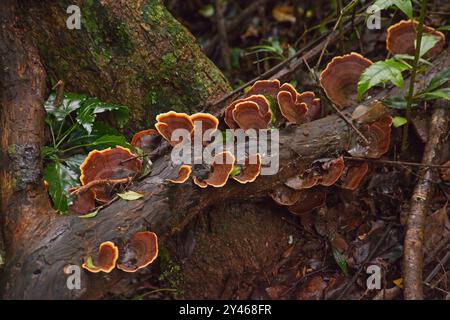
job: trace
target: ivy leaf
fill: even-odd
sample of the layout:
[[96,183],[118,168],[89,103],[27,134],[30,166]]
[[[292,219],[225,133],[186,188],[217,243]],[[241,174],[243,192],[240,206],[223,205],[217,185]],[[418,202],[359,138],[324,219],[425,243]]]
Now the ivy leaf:
[[230,174],[230,177],[234,177],[240,174],[241,173],[241,169],[240,166],[234,166]]
[[98,213],[101,208],[102,207],[98,207],[97,209],[92,212],[89,213],[84,215],[80,215],[79,218],[85,219],[92,218],[96,217]]
[[425,100],[429,100],[440,99],[450,100],[450,88],[443,88],[433,91],[424,93],[422,96],[423,96]]
[[69,205],[72,204],[67,190],[72,187],[76,186],[78,183],[78,179],[79,175],[70,168],[56,161],[51,163],[45,168],[44,173],[44,178],[49,185],[49,192],[55,208],[62,213],[66,212]]
[[422,38],[421,43],[420,53],[419,56],[422,57],[431,49],[438,43],[439,39],[438,37],[430,34],[423,34]]
[[143,194],[132,191],[128,191],[123,193],[118,193],[117,195],[121,198],[125,200],[131,201],[139,199],[143,197],[144,196]]
[[407,119],[403,117],[397,116],[393,118],[393,126],[396,128],[400,127],[401,126],[402,126],[407,123]]
[[94,146],[101,146],[105,148],[109,147],[113,147],[120,146],[130,149],[131,149],[131,145],[129,144],[124,136],[120,135],[104,135],[97,139],[91,144]]
[[373,64],[364,71],[359,80],[358,85],[358,98],[361,99],[364,93],[371,88],[377,85],[383,84],[389,81],[393,83],[397,87],[403,88],[404,82],[402,72],[408,69],[406,65],[393,59],[387,59],[389,60],[379,61]]
[[80,108],[85,100],[86,96],[78,94],[72,93],[67,93],[63,95],[62,100],[60,105],[55,107],[54,104],[56,96],[55,94],[51,94],[47,100],[44,105],[45,111],[46,109],[47,114],[53,115],[58,122],[62,121],[72,112]]
[[450,79],[450,67],[449,67],[438,73],[433,77],[425,91],[426,92],[434,91],[435,90],[447,83]]

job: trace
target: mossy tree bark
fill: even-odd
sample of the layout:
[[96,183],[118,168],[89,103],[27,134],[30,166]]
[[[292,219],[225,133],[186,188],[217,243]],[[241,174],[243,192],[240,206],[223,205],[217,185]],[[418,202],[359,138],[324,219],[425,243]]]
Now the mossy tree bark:
[[[106,101],[128,105],[131,110],[131,118],[127,129],[129,134],[138,129],[147,128],[153,124],[155,115],[170,110],[191,113],[203,108],[208,103],[230,90],[228,83],[216,66],[201,52],[194,37],[167,11],[161,0],[49,0],[43,5],[42,1],[34,0],[21,3],[26,13],[32,34],[49,76],[53,81],[62,80],[66,83],[66,90],[95,96]],[[70,15],[66,11],[69,5],[79,5],[81,16],[81,29],[69,30],[65,24]]]

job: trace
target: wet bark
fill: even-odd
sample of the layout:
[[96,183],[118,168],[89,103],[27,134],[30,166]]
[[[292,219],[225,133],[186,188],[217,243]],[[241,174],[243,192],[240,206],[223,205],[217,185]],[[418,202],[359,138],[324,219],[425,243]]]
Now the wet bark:
[[[22,2],[23,10],[26,14],[32,35],[37,44],[40,55],[52,82],[63,80],[67,91],[83,93],[111,102],[130,106],[131,118],[126,128],[128,134],[153,125],[154,115],[171,110],[192,113],[201,109],[231,89],[220,71],[201,51],[194,38],[166,9],[161,0],[97,0],[93,1],[75,0],[53,0],[44,2],[34,0]],[[81,13],[81,29],[69,30],[65,24],[70,15],[66,11],[69,5],[78,5]]]

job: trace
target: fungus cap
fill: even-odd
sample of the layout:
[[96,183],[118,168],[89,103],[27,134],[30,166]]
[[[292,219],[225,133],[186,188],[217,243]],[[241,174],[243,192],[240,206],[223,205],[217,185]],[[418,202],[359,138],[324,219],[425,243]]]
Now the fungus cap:
[[158,254],[158,241],[157,236],[154,232],[144,231],[135,233],[128,243],[127,243],[120,262],[118,263],[117,268],[123,271],[131,273],[139,270],[148,266],[157,258]]
[[202,180],[198,177],[193,176],[193,180],[195,184],[202,188],[206,188],[207,186],[220,187],[224,186],[228,180],[230,174],[234,168],[235,158],[232,153],[228,151],[218,153],[215,157],[211,165],[208,177],[204,180]]
[[324,205],[326,200],[326,192],[322,190],[316,189],[309,189],[299,192],[301,193],[299,199],[294,205],[288,206],[288,210],[292,213],[296,215],[301,215],[305,213],[309,212]]
[[269,196],[278,204],[283,206],[287,206],[295,204],[300,198],[302,193],[303,192],[299,190],[295,190],[284,185],[280,185],[275,188],[275,189],[270,192],[269,191]]
[[178,169],[178,176],[174,179],[168,179],[168,181],[177,184],[181,184],[187,181],[189,178],[192,171],[192,169],[190,165],[181,165]]
[[177,113],[173,111],[166,112],[168,113],[159,114],[156,118],[157,124],[156,122],[155,126],[157,130],[173,147],[182,141],[182,138],[176,139],[172,139],[172,135],[175,130],[185,130],[186,136],[190,138],[191,134],[192,134],[194,129],[194,125],[189,115],[182,113]]
[[[391,54],[402,54],[415,55],[415,43],[417,34],[416,30],[418,25],[418,21],[407,20],[403,20],[387,28],[386,47]],[[438,31],[431,27],[424,25],[423,32],[435,36],[440,40],[424,55],[429,58],[434,57],[442,51],[445,45],[445,36],[442,32]]]
[[362,164],[355,165],[351,165],[351,166],[347,168],[346,172],[342,177],[343,182],[342,187],[342,188],[350,190],[356,190],[360,185],[367,173],[369,167],[367,162],[363,162]]
[[324,169],[324,173],[322,174],[322,178],[320,184],[324,186],[330,186],[334,184],[341,176],[345,168],[344,160],[342,156],[338,158],[325,163],[322,165],[322,169]]
[[244,97],[248,97],[252,95],[266,95],[270,96],[274,99],[276,100],[277,95],[280,89],[280,82],[277,78],[273,80],[260,80],[255,82],[249,90],[245,93]]
[[98,253],[96,263],[93,262],[91,257],[88,257],[82,265],[82,269],[83,268],[93,273],[104,272],[109,273],[115,268],[119,253],[117,247],[112,241],[107,241],[100,244]]
[[334,57],[321,74],[320,77],[320,84],[328,98],[341,109],[347,107],[356,102],[357,92],[357,84],[361,75],[372,63],[370,60],[357,53],[351,52],[353,53],[347,55]]
[[233,113],[236,107],[240,103],[250,101],[255,103],[258,105],[259,113],[263,116],[270,112],[270,103],[264,95],[252,95],[245,98],[236,100],[226,107],[224,114],[224,120],[230,129],[235,129],[239,128],[239,124],[234,120]]
[[134,134],[130,143],[133,147],[136,147],[141,149],[148,148],[154,148],[156,143],[156,141],[154,141],[159,139],[159,133],[154,129],[150,129],[146,130],[143,130],[138,132]]
[[252,156],[248,156],[245,158],[245,162],[240,173],[232,178],[242,184],[244,184],[252,182],[256,180],[256,179],[259,175],[261,171],[261,158],[260,154],[257,154]]
[[266,113],[261,113],[261,109],[257,103],[250,101],[245,101],[237,104],[233,111],[233,118],[240,128],[244,130],[253,129],[267,129],[270,123],[272,116],[271,112],[269,111]]
[[92,190],[88,190],[80,193],[76,195],[76,197],[72,204],[68,208],[69,212],[76,214],[81,215],[87,214],[93,211],[96,207],[95,194]]

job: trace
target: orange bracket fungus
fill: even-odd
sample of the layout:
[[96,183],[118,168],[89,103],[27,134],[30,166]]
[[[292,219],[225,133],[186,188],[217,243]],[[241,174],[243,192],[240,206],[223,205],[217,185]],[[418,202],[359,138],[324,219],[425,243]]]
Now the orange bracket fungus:
[[315,97],[314,93],[309,91],[299,94],[295,88],[288,83],[284,83],[280,88],[277,98],[278,105],[281,113],[290,123],[299,124],[313,120],[319,117],[321,112],[320,99]]
[[309,212],[324,205],[326,200],[326,193],[324,190],[312,189],[301,191],[299,199],[295,204],[288,206],[288,210],[292,213],[296,215],[301,215],[305,213]]
[[[215,130],[217,130],[219,124],[219,120],[214,116],[210,114],[206,113],[197,113],[190,116],[191,121],[194,125],[194,134],[196,134],[199,129],[198,128],[201,123],[201,132],[198,133],[201,134],[201,137],[205,143],[210,140]],[[205,137],[205,132],[207,131],[209,130],[210,134],[209,135]]]
[[192,170],[191,166],[187,165],[181,165],[178,170],[178,174],[177,178],[173,179],[168,179],[168,181],[169,181],[176,184],[181,184],[187,181],[191,174]]
[[342,183],[341,187],[345,189],[352,190],[356,190],[360,185],[368,171],[369,167],[367,162],[363,162],[362,164],[354,165],[349,166],[351,167],[347,167],[344,173],[341,178]]
[[78,193],[72,205],[70,205],[68,209],[69,211],[70,212],[75,214],[82,215],[86,214],[94,210],[96,206],[95,195],[96,194],[90,189],[83,192]]
[[[135,176],[140,172],[142,164],[141,160],[137,159],[128,149],[118,146],[112,149],[110,148],[100,151],[94,150],[90,152],[80,167],[81,171],[80,182],[85,185],[96,180],[103,180],[118,179],[131,178]],[[107,189],[107,185],[96,185],[91,189],[94,191],[96,199],[102,202],[106,202],[110,200],[110,195]]]
[[352,156],[374,158],[379,158],[389,150],[392,119],[390,115],[385,115],[373,123],[367,124],[362,127],[362,131],[369,140],[369,146],[362,146],[358,144],[352,148],[348,151]]
[[[443,181],[450,181],[450,168],[443,168],[440,170],[441,176]],[[443,165],[446,166],[450,166],[450,160]]]
[[[252,102],[249,107],[254,109],[253,112],[257,111],[256,118],[260,119],[261,123],[258,123],[258,126],[261,126],[266,129],[271,119],[270,105],[268,99],[263,95],[253,95],[243,99],[239,99],[233,102],[227,106],[224,112],[224,120],[230,129],[235,129],[239,128],[240,126],[236,121],[234,117],[234,112],[237,106],[238,105],[245,102]],[[239,119],[242,123],[244,121],[244,125],[248,126],[243,119]],[[240,106],[240,108],[245,108],[246,104]],[[253,107],[256,103],[257,108]],[[251,114],[251,118],[255,115]],[[258,129],[257,127],[253,129]],[[252,113],[252,111],[249,112]]]
[[253,129],[265,129],[269,126],[272,116],[271,112],[263,113],[257,103],[250,101],[245,101],[237,104],[233,111],[233,118],[240,128],[244,130]]
[[143,130],[138,132],[134,134],[130,143],[133,147],[139,148],[146,152],[146,153],[150,153],[152,151],[157,147],[160,142],[160,136],[157,130],[151,129],[147,129],[149,130]]
[[255,154],[257,155],[246,157],[244,165],[237,165],[240,166],[240,173],[234,176],[232,178],[242,184],[244,184],[255,181],[256,179],[259,175],[261,171],[261,158],[260,154]]
[[115,268],[119,253],[117,246],[111,241],[107,241],[102,243],[99,247],[98,255],[95,264],[91,257],[87,257],[81,267],[93,273],[103,272],[108,273],[112,271]]
[[128,243],[126,244],[125,249],[121,255],[121,259],[117,266],[117,268],[123,271],[128,272],[135,272],[141,269],[146,267],[150,264],[157,258],[158,254],[158,241],[157,236],[154,232],[144,231],[135,233]]
[[269,191],[269,196],[278,204],[283,206],[287,206],[295,204],[300,198],[303,192],[299,190],[295,190],[284,185],[280,185],[275,188],[275,189],[270,192]]
[[180,129],[186,130],[189,137],[193,133],[194,125],[192,121],[190,116],[184,113],[178,113],[171,111],[166,113],[160,114],[156,117],[157,122],[155,126],[157,130],[173,147],[182,141],[181,137],[178,139],[174,138],[172,139],[172,135],[175,130]]
[[321,178],[320,174],[316,171],[311,168],[306,170],[300,175],[289,178],[285,183],[286,186],[295,190],[299,190],[312,188],[318,184]]
[[320,184],[324,186],[330,186],[334,184],[341,176],[345,168],[343,157],[342,156],[338,158],[327,162],[322,165],[322,169],[324,170]]
[[199,177],[194,176],[193,180],[196,185],[202,188],[205,188],[209,185],[215,187],[223,187],[228,180],[230,174],[234,168],[235,158],[232,153],[228,151],[224,151],[219,153],[215,156],[210,168],[207,178],[203,180]]
[[275,101],[277,96],[277,95],[280,90],[280,82],[277,78],[273,80],[262,80],[256,81],[250,89],[245,93],[244,97],[248,97],[252,95],[264,95],[271,96]]
[[347,107],[356,102],[357,94],[357,84],[361,75],[372,63],[370,60],[365,58],[361,55],[353,52],[353,53],[342,56],[334,57],[321,74],[320,79],[320,84],[328,98],[341,109]]
[[[389,27],[387,31],[386,46],[387,50],[392,54],[402,54],[415,55],[415,42],[417,34],[416,30],[418,25],[418,21],[407,20],[403,20]],[[426,57],[433,57],[443,50],[445,43],[445,35],[431,27],[424,25],[423,33],[429,34],[438,38],[438,42],[427,52]]]

